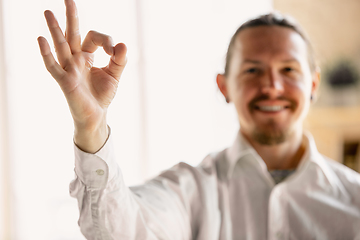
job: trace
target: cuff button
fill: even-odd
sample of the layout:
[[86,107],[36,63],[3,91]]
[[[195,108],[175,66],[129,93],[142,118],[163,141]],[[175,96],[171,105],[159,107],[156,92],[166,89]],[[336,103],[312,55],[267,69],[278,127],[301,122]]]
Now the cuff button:
[[102,175],[104,175],[104,171],[105,170],[100,169],[96,170],[96,173],[101,176]]

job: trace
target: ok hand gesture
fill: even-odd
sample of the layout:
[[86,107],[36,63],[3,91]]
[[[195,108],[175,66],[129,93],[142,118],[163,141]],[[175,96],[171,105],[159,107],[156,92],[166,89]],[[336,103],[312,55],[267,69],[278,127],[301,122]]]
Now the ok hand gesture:
[[[82,44],[79,30],[79,26],[77,12],[75,4],[73,0],[65,0],[67,21],[65,35],[60,28],[58,23],[51,11],[45,11],[45,17],[55,46],[58,62],[55,59],[45,38],[41,37],[38,38],[39,47],[46,67],[51,74],[60,86],[67,100],[74,121],[75,129],[75,134],[74,139],[76,144],[85,151],[90,152],[96,152],[103,145],[107,138],[108,132],[106,121],[106,113],[108,107],[115,95],[119,80],[122,72],[126,64],[126,47],[122,42],[114,46],[111,37],[91,30],[87,35]],[[111,56],[109,63],[106,67],[102,68],[93,67],[94,57],[94,53],[99,46],[102,46],[105,52]]]

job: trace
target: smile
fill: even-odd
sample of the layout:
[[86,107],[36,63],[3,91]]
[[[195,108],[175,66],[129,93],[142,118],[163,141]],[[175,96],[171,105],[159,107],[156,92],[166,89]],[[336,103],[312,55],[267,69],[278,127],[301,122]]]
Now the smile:
[[255,108],[261,111],[270,112],[275,112],[280,111],[288,107],[285,106],[273,105],[270,106],[268,105],[266,106],[256,106]]

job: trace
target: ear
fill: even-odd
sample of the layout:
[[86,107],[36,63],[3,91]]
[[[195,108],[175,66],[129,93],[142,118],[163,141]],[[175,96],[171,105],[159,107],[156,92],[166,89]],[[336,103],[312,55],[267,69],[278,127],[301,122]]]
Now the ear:
[[226,79],[225,75],[221,74],[218,74],[216,78],[216,81],[219,89],[225,98],[226,102],[229,102],[229,100],[227,88]]
[[311,94],[313,101],[317,99],[318,90],[320,85],[321,77],[321,71],[319,67],[318,66],[312,75],[312,85]]

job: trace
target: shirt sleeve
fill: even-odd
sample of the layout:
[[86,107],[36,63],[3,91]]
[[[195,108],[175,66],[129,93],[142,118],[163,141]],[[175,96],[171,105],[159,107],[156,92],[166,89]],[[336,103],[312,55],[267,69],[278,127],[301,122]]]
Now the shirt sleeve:
[[88,239],[127,239],[137,239],[141,240],[152,239],[167,239],[171,240],[192,239],[197,233],[201,219],[202,206],[206,205],[206,200],[202,194],[202,184],[207,181],[202,178],[202,173],[189,165],[181,163],[164,172],[157,177],[140,186],[129,188],[125,186],[121,171],[115,159],[111,135],[100,151],[95,154],[90,154],[82,151],[75,146],[75,178],[70,184],[70,196],[77,198],[80,215],[78,223],[83,234]]

